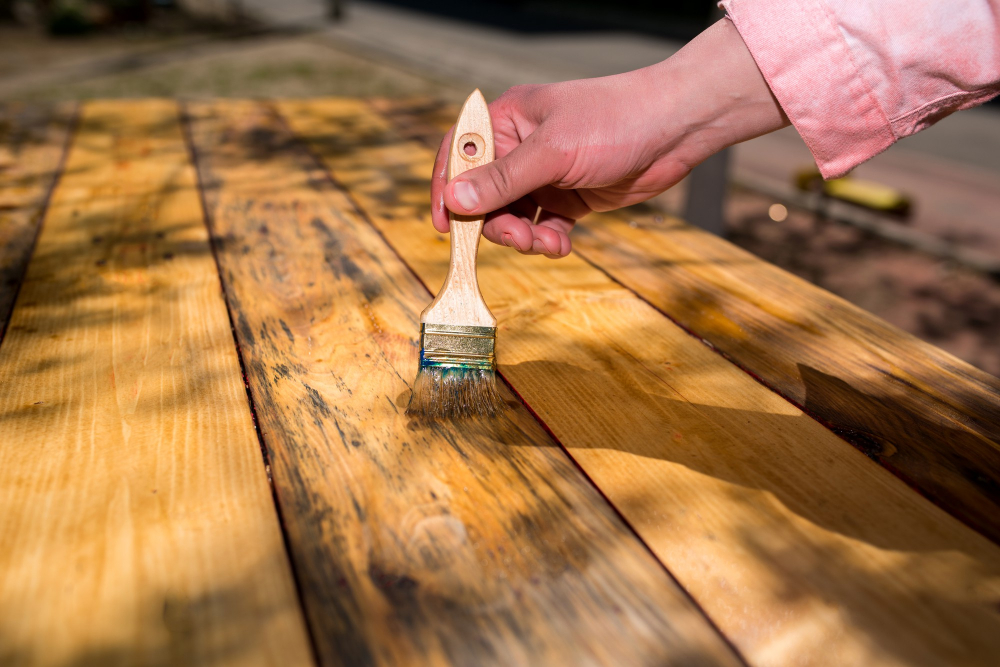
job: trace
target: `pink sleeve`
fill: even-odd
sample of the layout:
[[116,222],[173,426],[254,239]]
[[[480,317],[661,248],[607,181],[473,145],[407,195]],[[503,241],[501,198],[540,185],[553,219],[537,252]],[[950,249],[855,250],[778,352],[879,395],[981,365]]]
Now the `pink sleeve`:
[[782,107],[811,150],[824,177],[837,177],[887,148],[898,139],[920,131],[954,111],[980,104],[1000,93],[1000,0],[723,0],[719,3],[728,13]]

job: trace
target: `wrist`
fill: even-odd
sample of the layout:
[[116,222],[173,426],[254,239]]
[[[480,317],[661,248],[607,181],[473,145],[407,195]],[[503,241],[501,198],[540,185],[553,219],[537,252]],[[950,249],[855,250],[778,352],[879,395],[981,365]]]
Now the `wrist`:
[[722,19],[704,31],[671,58],[649,69],[658,82],[658,89],[666,94],[659,98],[660,107],[656,114],[665,120],[667,136],[676,137],[671,153],[692,166],[726,147],[785,127],[789,122],[731,20]]

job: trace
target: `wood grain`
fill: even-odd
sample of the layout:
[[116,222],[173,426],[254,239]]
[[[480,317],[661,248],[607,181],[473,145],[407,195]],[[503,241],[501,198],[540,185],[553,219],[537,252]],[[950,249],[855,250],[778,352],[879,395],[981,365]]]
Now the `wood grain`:
[[[1000,380],[892,326],[869,313],[714,236],[642,206],[587,217],[573,233],[574,250],[767,385],[777,391],[953,515],[996,542],[1000,542]],[[454,107],[427,100],[408,102],[382,101],[376,106],[405,132],[437,147]]]
[[66,147],[69,130],[75,107],[71,104],[54,105],[29,105],[14,103],[0,104],[0,343],[2,340],[14,301],[25,272],[44,209]]
[[[485,218],[481,216],[458,216],[449,213],[450,231],[450,266],[445,282],[433,300],[421,313],[420,322],[464,326],[496,327],[496,319],[485,304],[478,283],[476,268],[478,250]],[[452,179],[471,168],[492,162],[494,158],[494,137],[487,104],[481,92],[477,89],[467,99],[458,116],[448,158],[448,180]],[[465,144],[472,144],[474,151],[471,156],[466,154]]]
[[[484,295],[499,319],[498,360],[501,372],[678,579],[751,663],[762,665],[992,665],[1000,652],[1000,549],[922,497],[778,395],[768,390],[577,256],[557,261],[517,255],[486,243],[480,250],[480,277]],[[427,191],[433,151],[400,138],[362,102],[335,99],[282,102],[279,107],[297,134],[305,138],[401,257],[428,286],[440,284],[447,265],[446,240],[430,227]]]
[[309,645],[247,401],[230,327],[175,104],[164,101],[87,103],[0,352],[0,650],[2,665],[309,665]]
[[418,361],[418,313],[431,296],[293,140],[271,110],[257,102],[193,103],[188,109],[197,161],[219,247],[219,260],[309,616],[323,665],[650,665],[739,664],[731,652],[688,599],[507,389],[504,394],[511,407],[503,420],[433,423],[404,416]]

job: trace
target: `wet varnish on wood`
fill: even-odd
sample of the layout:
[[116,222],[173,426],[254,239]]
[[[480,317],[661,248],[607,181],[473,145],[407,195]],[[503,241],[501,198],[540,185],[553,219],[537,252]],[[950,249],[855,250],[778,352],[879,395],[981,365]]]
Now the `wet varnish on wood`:
[[[830,431],[691,336],[590,264],[572,256],[557,262],[537,257],[512,257],[509,250],[484,244],[480,251],[480,280],[484,295],[499,320],[498,351],[499,370],[715,622],[753,664],[992,665],[1000,651],[1000,549],[915,492]],[[426,190],[434,154],[428,147],[400,139],[366,104],[353,100],[281,101],[279,108],[297,135],[304,137],[405,262],[432,290],[442,282],[447,265],[447,239],[431,228]]]

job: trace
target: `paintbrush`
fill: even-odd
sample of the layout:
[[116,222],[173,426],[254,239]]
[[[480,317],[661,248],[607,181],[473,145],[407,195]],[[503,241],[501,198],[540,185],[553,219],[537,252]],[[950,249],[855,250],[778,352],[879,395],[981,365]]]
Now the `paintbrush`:
[[[451,254],[448,274],[437,296],[421,314],[421,346],[420,365],[407,410],[407,414],[443,418],[466,416],[494,416],[503,412],[505,405],[496,386],[496,319],[487,307],[479,288],[476,269],[477,253],[485,217],[463,216],[449,213]],[[491,121],[485,99],[477,88],[465,101],[455,126],[449,153],[447,174],[449,180],[469,169],[491,162],[494,158],[494,140]]]

